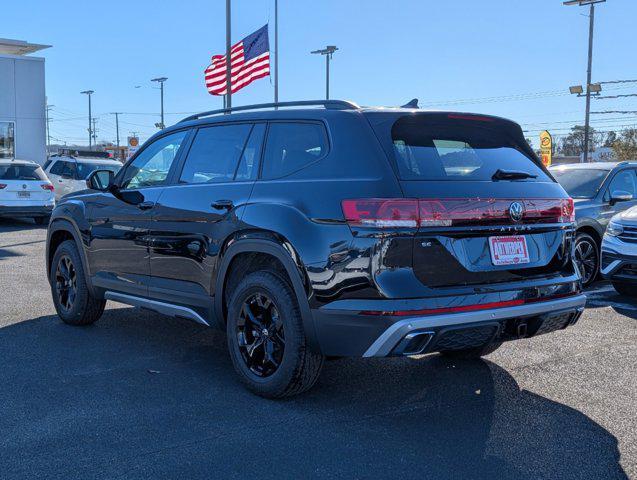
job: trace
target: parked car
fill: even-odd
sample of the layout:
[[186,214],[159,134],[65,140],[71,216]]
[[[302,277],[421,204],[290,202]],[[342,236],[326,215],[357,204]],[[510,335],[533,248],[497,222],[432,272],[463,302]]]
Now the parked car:
[[574,236],[573,202],[547,171],[526,142],[518,124],[498,117],[460,113],[425,112],[415,109],[361,108],[347,101],[295,102],[234,108],[231,114],[215,111],[194,115],[150,138],[115,177],[108,171],[94,171],[87,181],[93,191],[67,195],[54,212],[47,239],[47,269],[56,311],[63,321],[77,325],[93,324],[101,315],[108,299],[226,329],[230,356],[239,378],[254,392],[267,398],[294,395],[310,388],[318,377],[325,357],[351,356],[380,357],[438,352],[457,358],[474,358],[493,352],[505,341],[538,336],[576,323],[585,305],[579,274],[571,258]]
[[56,199],[58,200],[63,196],[70,193],[86,189],[86,179],[94,170],[111,170],[114,174],[118,172],[122,165],[120,161],[102,158],[77,157],[63,155],[59,156],[54,156],[50,157],[44,167],[46,173],[56,188]]
[[54,193],[54,188],[39,165],[35,162],[19,160],[0,160],[0,217],[32,217],[36,223],[41,225],[47,222],[55,204]]
[[600,266],[600,247],[605,230],[612,216],[637,204],[637,162],[593,162],[595,163],[562,165],[549,168],[552,174],[574,200],[575,204],[576,228],[575,260],[581,273],[584,286],[590,285],[597,277]]
[[601,257],[601,272],[604,278],[610,280],[617,292],[624,295],[637,296],[637,207],[633,207],[613,217],[610,221],[603,238]]

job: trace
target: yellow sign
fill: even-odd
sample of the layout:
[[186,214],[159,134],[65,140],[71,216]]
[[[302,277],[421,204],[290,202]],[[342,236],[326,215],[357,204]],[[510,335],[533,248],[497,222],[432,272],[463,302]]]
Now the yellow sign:
[[552,163],[552,137],[548,131],[542,131],[540,134],[540,142],[541,158],[544,165],[548,168]]

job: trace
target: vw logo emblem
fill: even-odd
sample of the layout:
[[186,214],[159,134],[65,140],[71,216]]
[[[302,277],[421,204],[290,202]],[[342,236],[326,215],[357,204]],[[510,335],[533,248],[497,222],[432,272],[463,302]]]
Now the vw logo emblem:
[[510,205],[509,210],[509,214],[511,219],[516,222],[520,221],[522,219],[524,212],[524,206],[519,202],[512,202]]
[[24,183],[22,186],[23,189],[26,189],[27,187],[26,183],[25,185]]

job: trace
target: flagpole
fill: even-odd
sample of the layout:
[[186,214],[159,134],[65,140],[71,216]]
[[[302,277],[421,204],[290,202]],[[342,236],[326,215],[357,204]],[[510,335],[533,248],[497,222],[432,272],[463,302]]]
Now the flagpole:
[[231,89],[231,0],[226,0],[226,103],[225,108],[230,109],[232,106],[231,98],[232,94]]
[[279,77],[278,72],[278,55],[279,51],[278,46],[278,0],[275,0],[275,10],[274,14],[275,20],[275,61],[274,70],[275,74],[274,83],[274,102],[278,104],[278,81]]

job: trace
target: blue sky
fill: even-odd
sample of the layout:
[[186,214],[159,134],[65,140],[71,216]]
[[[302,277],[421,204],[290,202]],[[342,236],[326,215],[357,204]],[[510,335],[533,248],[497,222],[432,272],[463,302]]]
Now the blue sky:
[[[324,94],[324,60],[308,52],[331,43],[339,47],[332,64],[331,97],[353,100],[364,105],[397,105],[417,96],[422,106],[502,115],[520,122],[534,140],[544,127],[559,136],[575,123],[583,123],[584,100],[568,95],[568,85],[585,83],[588,25],[587,8],[563,6],[561,0],[339,0],[279,0],[280,100],[322,98]],[[5,3],[2,8],[3,37],[54,45],[41,53],[46,59],[46,86],[49,103],[53,105],[51,135],[71,143],[86,138],[86,97],[78,93],[84,89],[94,89],[93,110],[98,119],[99,140],[115,140],[114,117],[108,112],[121,111],[121,136],[137,130],[144,139],[155,131],[153,124],[159,120],[159,93],[148,80],[157,76],[166,76],[166,124],[172,124],[187,113],[219,107],[222,99],[208,95],[203,83],[203,71],[213,53],[222,53],[225,47],[225,0],[54,1],[31,0]],[[635,28],[637,2],[633,0],[610,0],[597,6],[593,81],[637,79]],[[273,28],[274,0],[233,0],[233,43],[270,21]],[[272,101],[274,91],[269,77],[255,82],[232,97],[235,105]],[[637,125],[637,115],[594,115],[593,125],[602,130]],[[637,110],[637,98],[618,100],[594,100],[593,110]],[[637,83],[608,86],[608,93],[637,93]]]

